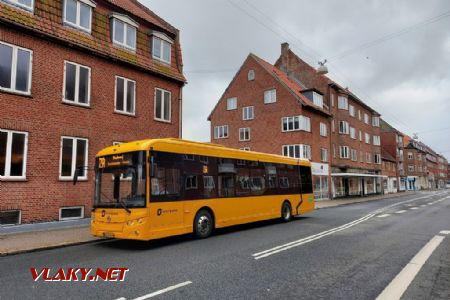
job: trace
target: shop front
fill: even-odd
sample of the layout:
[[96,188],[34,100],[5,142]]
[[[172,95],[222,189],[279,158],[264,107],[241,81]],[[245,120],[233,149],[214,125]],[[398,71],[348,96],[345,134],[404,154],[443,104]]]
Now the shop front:
[[329,168],[328,164],[318,163],[313,162],[311,163],[312,171],[312,176],[314,187],[314,196],[315,200],[324,200],[329,199]]

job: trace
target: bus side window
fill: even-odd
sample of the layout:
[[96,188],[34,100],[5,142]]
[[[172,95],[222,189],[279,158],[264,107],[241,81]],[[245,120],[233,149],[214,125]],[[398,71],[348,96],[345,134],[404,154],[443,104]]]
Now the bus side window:
[[311,168],[309,167],[304,166],[300,166],[300,174],[301,186],[301,190],[303,194],[308,194],[313,192],[312,185]]

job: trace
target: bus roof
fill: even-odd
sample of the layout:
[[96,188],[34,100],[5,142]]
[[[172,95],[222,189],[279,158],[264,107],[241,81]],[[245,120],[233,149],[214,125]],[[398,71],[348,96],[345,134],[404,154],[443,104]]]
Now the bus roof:
[[184,154],[189,154],[207,156],[249,160],[275,163],[279,163],[310,166],[309,160],[303,159],[296,159],[283,156],[258,152],[240,150],[226,147],[218,144],[197,142],[172,138],[166,138],[162,139],[149,139],[124,143],[108,147],[98,152],[96,156],[97,157],[112,155],[136,151],[144,151],[148,150]]

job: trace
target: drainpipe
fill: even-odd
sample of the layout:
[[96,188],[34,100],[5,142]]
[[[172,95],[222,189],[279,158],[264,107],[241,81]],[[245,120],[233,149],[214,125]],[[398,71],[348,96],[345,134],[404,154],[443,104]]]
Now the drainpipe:
[[181,86],[179,92],[179,138],[182,139],[182,115],[183,111],[182,106],[183,105],[182,98],[182,90],[183,86]]

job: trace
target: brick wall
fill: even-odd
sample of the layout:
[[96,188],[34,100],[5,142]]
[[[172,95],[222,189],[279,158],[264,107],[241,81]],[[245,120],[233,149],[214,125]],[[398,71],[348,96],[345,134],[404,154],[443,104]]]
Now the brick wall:
[[[26,181],[18,182],[0,181],[1,194],[0,210],[15,208],[22,210],[22,223],[57,220],[59,207],[85,205],[85,215],[89,216],[93,198],[94,174],[91,169],[88,173],[88,180],[73,186],[71,182],[63,182],[59,180],[60,138],[64,135],[89,139],[88,165],[93,166],[95,153],[116,141],[129,141],[138,139],[164,137],[179,137],[179,102],[181,83],[161,78],[125,65],[43,39],[40,37],[24,34],[23,31],[0,27],[0,41],[5,42],[33,50],[32,79],[31,97],[0,92],[0,104],[2,117],[0,121],[0,128],[28,132],[28,155]],[[91,67],[91,103],[89,108],[62,103],[64,59]],[[130,116],[114,113],[114,97],[115,75],[123,76],[136,81],[136,116]],[[172,93],[171,101],[172,107],[171,123],[154,122],[154,87],[166,89]]]

